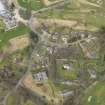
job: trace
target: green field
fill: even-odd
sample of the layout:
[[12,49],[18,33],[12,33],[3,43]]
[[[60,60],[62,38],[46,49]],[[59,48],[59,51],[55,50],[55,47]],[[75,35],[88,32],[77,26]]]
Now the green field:
[[19,25],[19,26],[6,32],[0,32],[0,47],[2,47],[6,44],[8,43],[9,39],[22,35],[28,33],[29,29],[25,26],[23,25]]
[[73,80],[77,79],[77,71],[75,70],[68,71],[63,68],[63,65],[59,65],[58,68],[58,75],[63,78],[68,79],[72,79]]
[[7,103],[5,104],[10,105],[14,105],[14,97],[13,96],[9,96],[7,99]]
[[87,13],[82,14],[84,13],[74,12],[68,12],[68,13],[65,11],[66,12],[62,11],[64,12],[55,11],[57,10],[53,11],[46,12],[46,14],[43,13],[43,15],[41,15],[41,18],[46,18],[44,19],[49,18],[55,18],[69,20],[76,20],[80,22],[86,22],[88,24],[98,27],[105,26],[105,23],[102,21],[105,21],[105,18],[101,16],[95,15],[90,13],[88,14],[89,13],[85,14]]
[[82,5],[79,7],[75,4],[72,3],[70,4],[65,5],[63,9],[57,10],[58,9],[49,10],[43,13],[38,17],[42,18],[46,18],[44,19],[49,18],[55,18],[69,20],[77,20],[79,22],[86,23],[88,26],[88,24],[91,25],[98,27],[105,26],[105,22],[102,21],[105,21],[105,17],[100,15],[101,14],[105,13],[104,12],[103,8],[105,7],[101,8],[102,7],[98,8],[93,6],[87,5]]
[[43,6],[44,8],[43,2],[42,4],[41,0],[18,0],[18,1],[20,5],[21,6],[29,10],[37,10],[42,8]]
[[[105,105],[105,81],[101,81],[96,84],[96,85],[89,89],[88,88],[86,92],[83,96],[82,98],[81,96],[82,100],[83,100],[81,105],[85,105],[83,104],[88,105]],[[91,98],[91,99],[89,102],[88,100],[90,96]]]
[[21,105],[37,105],[31,101],[32,100],[27,100],[26,102]]

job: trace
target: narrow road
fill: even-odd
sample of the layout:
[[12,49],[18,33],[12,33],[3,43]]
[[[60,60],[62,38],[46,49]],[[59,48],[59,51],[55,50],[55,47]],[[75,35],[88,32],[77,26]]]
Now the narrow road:
[[76,2],[79,2],[83,4],[87,4],[95,7],[100,7],[100,6],[94,3],[92,3],[86,0],[77,0],[79,1],[76,0]]

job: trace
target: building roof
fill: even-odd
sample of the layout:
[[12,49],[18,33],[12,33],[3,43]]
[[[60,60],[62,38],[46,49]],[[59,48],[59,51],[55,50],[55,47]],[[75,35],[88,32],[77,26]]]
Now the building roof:
[[0,1],[0,12],[5,11],[6,10],[4,5],[3,4],[1,0]]

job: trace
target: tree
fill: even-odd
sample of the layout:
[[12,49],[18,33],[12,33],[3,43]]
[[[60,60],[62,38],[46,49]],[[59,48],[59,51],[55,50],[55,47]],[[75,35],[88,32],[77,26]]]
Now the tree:
[[33,43],[37,43],[39,41],[38,34],[32,31],[30,33],[30,38]]
[[15,4],[12,2],[10,7],[12,11],[15,7]]
[[100,58],[102,61],[103,62],[104,61],[105,53],[105,26],[102,26],[97,35],[97,37],[99,41],[100,45],[100,49],[99,54],[100,52]]
[[28,10],[24,10],[20,9],[19,12],[20,16],[26,20],[29,20],[31,16],[31,11],[27,9]]

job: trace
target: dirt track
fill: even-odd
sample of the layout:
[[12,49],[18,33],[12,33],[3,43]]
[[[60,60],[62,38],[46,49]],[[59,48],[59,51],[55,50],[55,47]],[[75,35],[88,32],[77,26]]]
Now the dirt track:
[[101,7],[100,6],[94,3],[89,2],[86,0],[77,0],[81,3],[86,4],[97,7]]
[[56,0],[52,2],[48,0],[42,0],[45,6],[48,6],[56,3],[60,1],[62,0]]

